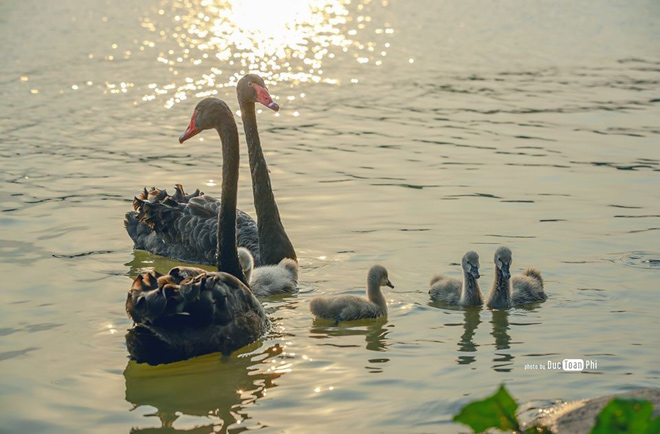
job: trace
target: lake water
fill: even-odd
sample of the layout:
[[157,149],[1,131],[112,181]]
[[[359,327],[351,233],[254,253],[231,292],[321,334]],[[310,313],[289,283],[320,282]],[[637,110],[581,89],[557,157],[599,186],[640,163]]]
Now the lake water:
[[[0,433],[232,432],[258,428],[265,432],[465,432],[450,419],[464,403],[491,393],[503,382],[521,403],[578,399],[660,384],[658,292],[660,273],[660,4],[655,1],[381,1],[311,0],[43,1],[27,0],[0,3],[3,63],[0,78],[1,108],[0,271],[4,277],[0,297]],[[261,73],[282,108],[278,115],[266,110],[259,115],[261,135],[283,221],[300,257],[300,294],[263,302],[275,325],[268,337],[229,357],[213,355],[154,369],[129,362],[123,336],[131,325],[123,306],[133,276],[154,267],[163,273],[176,263],[134,250],[121,221],[142,186],[170,188],[176,183],[219,197],[220,144],[212,131],[180,146],[177,141],[200,97],[216,94],[236,110],[235,79],[248,71]],[[508,245],[514,253],[513,273],[532,265],[543,271],[549,300],[529,310],[449,309],[429,303],[429,277],[442,271],[458,277],[461,256],[472,248],[481,254],[481,289],[487,293],[493,278],[493,254],[498,245]],[[316,295],[364,293],[367,269],[376,262],[387,266],[396,289],[386,291],[390,311],[387,320],[333,326],[312,321],[308,302]],[[597,369],[576,373],[524,369],[526,364],[542,364],[567,358],[597,359]],[[246,148],[242,143],[239,206],[254,215]]]

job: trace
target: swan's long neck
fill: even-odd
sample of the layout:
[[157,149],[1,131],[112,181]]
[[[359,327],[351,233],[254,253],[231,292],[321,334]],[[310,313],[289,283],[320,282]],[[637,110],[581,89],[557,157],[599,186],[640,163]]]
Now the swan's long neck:
[[222,171],[222,187],[220,211],[218,217],[218,241],[216,257],[218,271],[230,273],[247,285],[248,284],[239,262],[236,243],[236,218],[240,152],[239,151],[238,131],[231,110],[221,118],[217,127],[222,143],[223,164]]
[[285,258],[297,259],[295,251],[282,224],[272,189],[267,164],[261,147],[255,112],[255,106],[254,102],[239,101],[244,128],[246,136],[253,190],[253,196],[257,217],[261,260],[263,265],[275,265]]
[[477,280],[474,277],[470,272],[464,272],[463,284],[461,294],[460,302],[462,305],[475,306],[483,304],[481,295]]
[[489,299],[490,305],[502,308],[511,306],[511,291],[512,293],[510,279],[504,277],[501,270],[496,266],[496,271],[495,278]]
[[367,298],[372,302],[377,305],[386,312],[387,310],[387,305],[385,297],[384,297],[380,288],[380,282],[381,278],[378,276],[371,276],[371,274],[368,278],[367,287]]

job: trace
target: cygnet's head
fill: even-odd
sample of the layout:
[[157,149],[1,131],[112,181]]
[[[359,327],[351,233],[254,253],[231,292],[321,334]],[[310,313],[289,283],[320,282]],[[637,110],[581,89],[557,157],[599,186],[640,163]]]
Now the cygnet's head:
[[462,257],[462,267],[465,272],[471,274],[474,279],[480,279],[479,268],[480,266],[479,261],[479,257],[477,253],[473,251],[469,251]]
[[294,260],[289,258],[285,258],[280,261],[279,266],[284,268],[290,274],[292,279],[297,283],[298,279],[298,272],[299,268],[298,263]]
[[512,254],[511,250],[507,247],[502,246],[497,249],[494,256],[494,261],[497,267],[501,272],[503,277],[506,279],[510,278],[510,266],[512,262]]
[[252,255],[249,250],[243,247],[240,247],[237,249],[239,262],[243,272],[249,282],[251,274],[254,264],[254,260]]
[[391,282],[388,277],[388,271],[383,266],[379,265],[373,265],[369,271],[368,277],[370,282],[377,282],[381,286],[387,286],[391,288],[395,288]]

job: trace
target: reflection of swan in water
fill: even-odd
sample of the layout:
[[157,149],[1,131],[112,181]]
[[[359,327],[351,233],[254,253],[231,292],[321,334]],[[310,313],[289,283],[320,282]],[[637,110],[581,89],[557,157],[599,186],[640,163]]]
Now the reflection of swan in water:
[[211,424],[189,431],[208,433],[215,430],[227,432],[229,426],[245,418],[245,407],[263,397],[268,389],[276,386],[275,380],[284,374],[266,369],[271,366],[270,360],[283,352],[279,345],[274,345],[250,357],[239,357],[235,354],[229,357],[222,358],[217,355],[207,355],[190,360],[167,365],[151,366],[130,361],[124,372],[126,388],[126,400],[137,407],[148,406],[157,408],[160,427],[134,428],[130,433],[143,433],[159,431],[164,428],[169,432],[180,432],[173,425],[180,415],[196,416]]
[[[372,351],[386,351],[388,346],[387,337],[389,333],[389,328],[385,327],[387,320],[386,316],[373,320],[367,320],[352,322],[350,326],[345,326],[341,324],[337,326],[328,326],[326,321],[320,320],[314,321],[313,325],[311,329],[312,337],[320,340],[331,339],[328,341],[321,341],[317,345],[325,345],[339,348],[352,347],[362,347],[351,340],[341,339],[333,339],[338,338],[356,336],[365,336],[366,349]],[[365,324],[362,327],[361,323]]]
[[[158,256],[143,250],[133,250],[131,253],[132,257],[130,261],[124,264],[128,269],[126,275],[134,278],[143,273],[148,272],[154,269],[169,270],[175,267],[183,265],[187,265],[194,266],[191,264],[185,264],[180,261],[162,256]],[[208,271],[214,271],[214,266],[200,266]]]
[[366,349],[372,351],[386,351],[388,344],[386,338],[390,331],[384,327],[387,321],[383,319],[383,320],[374,322],[376,324],[370,324],[367,328],[367,333],[365,337],[366,345]]
[[[463,313],[464,315],[464,320],[463,324],[464,332],[458,344],[458,351],[466,353],[476,353],[478,345],[474,343],[473,339],[478,326],[481,322],[480,317],[480,308],[466,308]],[[476,355],[466,355],[468,354],[458,356],[458,364],[469,364],[476,361]]]
[[[510,327],[508,318],[509,312],[505,310],[493,310],[491,323],[492,325],[492,331],[491,335],[493,336],[496,350],[509,350],[511,339],[509,332]],[[512,369],[514,356],[508,352],[496,352],[495,354],[493,370],[500,372],[510,372]]]

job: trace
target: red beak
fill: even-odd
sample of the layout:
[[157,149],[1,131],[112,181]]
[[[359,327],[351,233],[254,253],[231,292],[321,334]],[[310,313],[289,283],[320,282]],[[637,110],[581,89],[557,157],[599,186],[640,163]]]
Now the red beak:
[[182,143],[192,137],[201,132],[197,129],[195,120],[196,118],[197,112],[196,110],[193,114],[189,125],[185,131],[179,138],[179,142]]
[[267,107],[276,112],[279,111],[279,105],[273,101],[267,89],[256,84],[252,84],[256,91],[256,97],[257,101]]

